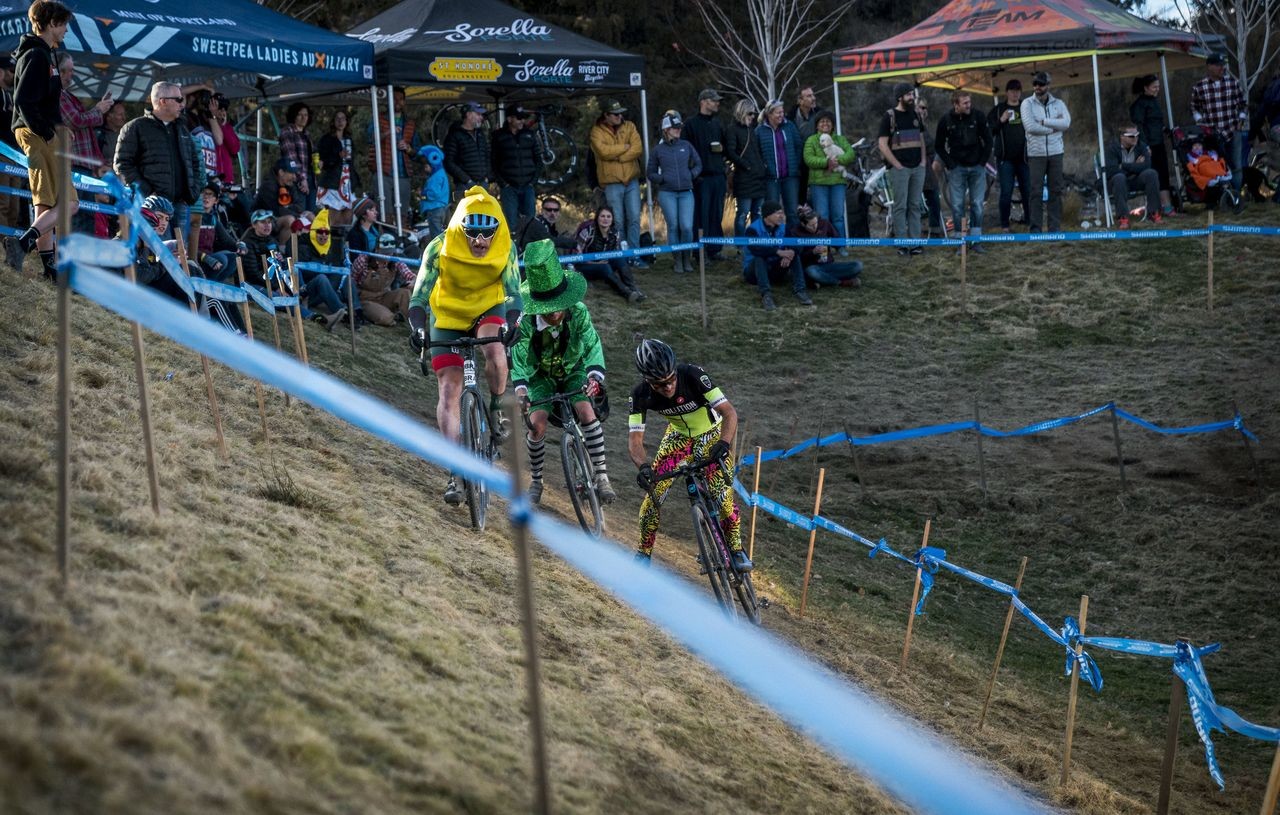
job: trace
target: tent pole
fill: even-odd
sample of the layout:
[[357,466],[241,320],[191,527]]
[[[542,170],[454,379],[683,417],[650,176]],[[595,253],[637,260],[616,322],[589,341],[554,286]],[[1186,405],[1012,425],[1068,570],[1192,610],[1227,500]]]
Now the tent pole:
[[396,213],[396,225],[397,233],[403,233],[401,210],[401,200],[399,186],[399,160],[400,156],[395,121],[396,115],[392,83],[388,83],[387,87],[388,97],[389,125],[389,147],[392,157],[391,164],[393,187],[393,197]]
[[370,88],[372,108],[375,157],[375,172],[377,180],[377,190],[379,205],[379,215],[383,218],[387,217],[386,206],[385,186],[382,170],[381,134],[379,112],[377,102],[377,86],[372,84]]
[[[835,133],[842,136],[842,127],[841,123],[839,94],[840,84],[833,79],[833,110],[835,118]],[[844,194],[839,206],[843,209],[843,222],[845,226],[845,233],[836,236],[843,240],[849,237],[848,227],[849,221],[847,205],[847,194]],[[845,186],[846,193],[848,188]],[[842,248],[842,251],[847,251]]]
[[[1166,56],[1163,51],[1159,53],[1162,87],[1165,99],[1165,107],[1169,129],[1172,130],[1175,126],[1172,111],[1171,99],[1167,74]],[[1177,159],[1175,150],[1173,165],[1178,189],[1180,192],[1183,187],[1183,180],[1181,172],[1181,163]]]
[[1097,55],[1096,51],[1091,54],[1093,77],[1093,84],[1095,96],[1095,107],[1100,165],[1102,169],[1101,175],[1104,210],[1108,230],[1113,226],[1113,214],[1111,209],[1105,160],[1104,132],[1100,96],[1100,86]]
[[[649,140],[647,102],[647,91],[642,88],[640,92],[642,120],[640,130],[642,137],[644,152],[644,159],[641,172],[641,179],[645,181],[645,175],[648,164],[650,151]],[[652,185],[645,183],[647,212],[650,224],[650,233],[656,244],[656,228],[654,218]]]
[[256,112],[256,134],[257,138],[255,142],[255,189],[261,186],[262,170],[262,150],[263,108],[260,104]]

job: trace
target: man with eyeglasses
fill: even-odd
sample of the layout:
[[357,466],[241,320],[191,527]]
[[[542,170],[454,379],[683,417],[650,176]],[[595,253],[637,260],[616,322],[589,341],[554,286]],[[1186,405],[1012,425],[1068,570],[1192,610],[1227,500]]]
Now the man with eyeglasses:
[[1118,141],[1108,145],[1105,152],[1103,169],[1114,204],[1118,227],[1123,230],[1129,228],[1128,203],[1129,190],[1142,189],[1146,192],[1146,215],[1154,223],[1160,225],[1163,221],[1160,210],[1158,173],[1153,166],[1149,147],[1140,140],[1137,125],[1129,124],[1121,128]]
[[[592,127],[589,135],[592,154],[596,163],[597,180],[604,191],[605,198],[619,222],[619,230],[631,248],[639,247],[641,208],[640,186],[641,170],[640,160],[643,154],[643,142],[635,125],[623,117],[628,109],[617,100],[605,100],[601,115]],[[647,268],[647,263],[637,257],[634,265]]]
[[1047,182],[1048,192],[1048,230],[1052,232],[1061,228],[1063,186],[1064,135],[1071,125],[1071,118],[1065,103],[1050,93],[1051,74],[1041,71],[1033,76],[1033,96],[1022,101],[1020,110],[1026,139],[1030,185],[1028,215],[1031,232],[1041,232],[1045,205],[1044,192]]
[[174,204],[173,227],[185,235],[189,226],[190,207],[199,200],[200,192],[207,182],[203,160],[182,117],[184,102],[180,86],[167,82],[157,82],[152,87],[150,96],[152,109],[141,116],[126,123],[120,132],[113,168],[126,185],[139,184],[144,195],[158,194],[168,199]]
[[[467,188],[444,232],[432,239],[425,249],[409,306],[412,348],[420,352],[429,342],[447,342],[464,336],[482,338],[503,335],[505,344],[513,344],[517,339],[522,302],[517,253],[498,200],[481,186]],[[429,349],[430,363],[438,384],[437,422],[440,433],[455,443],[460,440],[460,400],[462,389],[462,356],[449,346],[434,346]],[[509,422],[500,409],[500,400],[506,390],[508,371],[506,350],[500,343],[481,345],[495,428],[504,437],[509,431]],[[451,473],[444,494],[445,502],[456,507],[464,501],[456,477]]]
[[[716,462],[707,469],[708,485],[719,505],[719,522],[738,571],[750,571],[753,565],[742,548],[739,513],[733,498],[733,471],[732,445],[738,425],[736,410],[702,367],[688,363],[678,363],[674,351],[660,339],[644,339],[635,350],[635,363],[642,379],[633,389],[629,401],[629,456],[638,469],[637,484],[648,493],[641,503],[639,521],[640,541],[636,559],[645,564],[650,563],[660,521],[660,507],[672,481],[654,484],[655,479],[692,460],[711,460]],[[644,447],[645,417],[650,410],[668,422],[651,464]]]
[[539,213],[533,218],[525,222],[519,232],[517,243],[519,252],[523,252],[528,245],[537,241],[550,239],[557,250],[563,253],[571,253],[576,251],[576,239],[573,233],[559,231],[556,225],[562,209],[562,202],[553,196],[549,196],[543,199]]

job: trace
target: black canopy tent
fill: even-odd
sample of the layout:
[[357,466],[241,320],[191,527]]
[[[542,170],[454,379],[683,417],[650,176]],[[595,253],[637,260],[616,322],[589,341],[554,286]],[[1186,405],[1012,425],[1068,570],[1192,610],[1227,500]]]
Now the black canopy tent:
[[[374,113],[376,162],[381,166],[381,137],[378,113],[378,96],[385,97],[391,121],[395,118],[393,87],[404,88],[407,99],[437,101],[493,101],[575,93],[639,92],[642,118],[648,121],[643,59],[541,20],[497,0],[407,0],[349,30],[347,36],[373,46],[377,93],[366,90]],[[322,93],[326,90],[304,80],[280,85],[278,94]],[[379,175],[379,197],[383,212],[387,212],[383,182]],[[400,221],[399,185],[395,183],[397,225]],[[641,126],[646,158],[648,153],[648,127]],[[393,180],[398,174],[398,162],[392,162]],[[648,203],[652,223],[652,197]]]

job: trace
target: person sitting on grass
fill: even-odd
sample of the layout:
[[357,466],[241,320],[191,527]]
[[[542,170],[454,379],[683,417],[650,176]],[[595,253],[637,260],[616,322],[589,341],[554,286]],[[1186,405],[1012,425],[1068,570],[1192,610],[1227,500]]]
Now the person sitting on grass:
[[[576,253],[581,254],[618,251],[620,247],[620,235],[616,228],[615,213],[608,205],[599,207],[593,219],[585,221],[576,230]],[[635,304],[647,298],[638,288],[626,260],[622,258],[612,258],[608,260],[578,263],[575,268],[588,280],[605,280],[620,295]]]
[[[808,279],[817,285],[856,287],[861,285],[862,262],[856,260],[842,261],[833,260],[833,247],[828,245],[794,247],[799,251],[799,260]],[[810,205],[804,204],[798,208],[798,223],[788,229],[788,236],[798,238],[822,238],[837,239],[837,231],[831,222],[821,217]]]
[[198,239],[199,263],[208,278],[221,282],[234,280],[236,271],[234,262],[237,240],[228,230],[218,204],[220,185],[216,180],[202,187],[201,196],[202,214]]
[[379,247],[379,257],[367,255],[356,255],[352,262],[352,277],[356,284],[361,314],[364,320],[380,326],[390,326],[407,319],[410,298],[417,274],[404,262],[388,260],[386,256],[398,255],[400,251],[394,235],[388,234],[381,235]]
[[[813,302],[805,290],[805,281],[803,265],[795,248],[764,244],[747,246],[748,250],[743,256],[743,277],[745,282],[756,285],[761,296],[762,306],[765,311],[772,311],[777,308],[772,295],[771,283],[788,281],[797,299],[803,305],[812,306]],[[762,205],[760,219],[750,224],[746,230],[746,237],[776,239],[786,237],[785,216],[782,203],[772,199]]]
[[582,391],[574,400],[573,409],[581,426],[594,473],[594,483],[601,502],[612,503],[617,497],[608,480],[603,429],[592,401],[604,395],[605,369],[603,348],[586,306],[581,301],[587,287],[586,278],[574,271],[561,268],[552,240],[546,239],[530,244],[524,254],[527,279],[520,288],[526,310],[520,322],[518,339],[512,349],[512,380],[530,431],[525,436],[530,463],[531,481],[528,494],[531,503],[540,503],[543,487],[544,442],[550,405],[534,404],[557,393]]

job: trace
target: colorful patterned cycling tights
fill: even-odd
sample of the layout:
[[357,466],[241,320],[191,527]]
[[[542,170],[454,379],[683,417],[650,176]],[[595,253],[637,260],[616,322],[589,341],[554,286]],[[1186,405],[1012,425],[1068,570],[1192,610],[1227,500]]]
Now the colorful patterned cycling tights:
[[[656,476],[666,475],[685,461],[703,459],[720,436],[720,424],[704,434],[693,437],[684,436],[669,426],[662,438],[652,464]],[[740,517],[733,497],[732,476],[734,462],[731,453],[727,460],[729,466],[727,470],[718,465],[708,467],[708,485],[713,497],[719,500],[718,514],[725,539],[732,551],[741,550]],[[660,521],[660,508],[673,481],[665,481],[654,487],[654,497],[646,496],[641,503],[639,516],[640,536],[640,552],[651,555]]]

